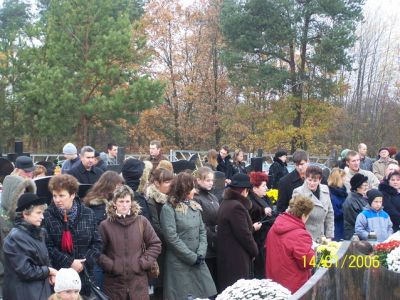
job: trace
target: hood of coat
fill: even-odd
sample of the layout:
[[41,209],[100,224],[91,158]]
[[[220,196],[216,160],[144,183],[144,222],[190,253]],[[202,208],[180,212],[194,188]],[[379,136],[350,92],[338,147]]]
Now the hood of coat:
[[340,197],[346,198],[348,195],[347,191],[345,186],[341,187],[337,187],[329,186],[329,189],[330,193],[334,194],[335,196]]
[[17,206],[17,202],[20,196],[25,192],[36,193],[36,186],[33,180],[14,175],[10,175],[5,178],[3,185],[3,189],[1,205],[5,209],[8,214],[8,216],[12,222],[15,218],[15,211]]
[[398,191],[396,189],[389,185],[390,184],[386,181],[382,181],[384,182],[380,183],[378,188],[379,190],[380,191],[394,196],[398,194]]
[[218,153],[217,159],[217,161],[220,165],[220,163],[225,162],[225,163],[231,161],[231,157],[229,153],[223,160],[222,158]]
[[288,232],[295,230],[302,229],[306,230],[305,224],[303,223],[301,219],[294,216],[290,214],[285,212],[277,217],[274,224],[271,229],[271,230],[275,231],[276,234],[281,235],[285,234]]
[[235,191],[230,188],[226,188],[224,192],[223,200],[226,201],[239,201],[247,210],[251,209],[252,205],[251,201],[247,198],[243,196],[239,193]]
[[154,201],[160,204],[164,204],[167,202],[168,198],[169,197],[165,194],[160,192],[154,184],[150,184],[152,185],[149,185],[146,191],[146,198],[150,198],[154,199]]
[[[121,219],[117,214],[115,205],[113,201],[111,201],[107,204],[106,209],[107,219],[111,221],[112,222],[116,221],[117,219]],[[138,216],[141,211],[141,209],[138,203],[134,200],[133,200],[131,205],[131,209],[130,216],[134,217],[134,219]]]

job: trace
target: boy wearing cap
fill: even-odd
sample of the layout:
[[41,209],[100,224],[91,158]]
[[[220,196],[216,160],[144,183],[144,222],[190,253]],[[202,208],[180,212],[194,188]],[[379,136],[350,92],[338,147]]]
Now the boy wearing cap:
[[385,147],[382,147],[379,151],[379,159],[373,163],[373,167],[372,168],[375,175],[380,181],[384,179],[387,166],[391,163],[393,163],[398,164],[396,160],[390,158],[389,153],[389,148]]
[[359,236],[360,240],[367,240],[370,232],[376,232],[377,241],[381,242],[387,239],[393,232],[392,223],[388,214],[384,211],[382,205],[383,199],[383,195],[379,190],[373,189],[367,192],[368,200],[369,205],[364,208],[364,209],[357,217],[355,225],[355,233]]
[[66,160],[63,162],[61,170],[62,174],[66,174],[71,169],[79,165],[80,161],[80,157],[77,154],[77,149],[75,145],[71,143],[68,143],[64,145],[63,149],[63,153]]

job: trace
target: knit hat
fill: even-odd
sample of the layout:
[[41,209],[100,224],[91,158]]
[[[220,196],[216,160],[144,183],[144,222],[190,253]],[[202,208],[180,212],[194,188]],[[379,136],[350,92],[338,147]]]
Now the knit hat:
[[36,194],[32,193],[23,193],[19,198],[17,204],[16,212],[20,212],[24,210],[24,209],[28,209],[29,207],[34,206],[41,205],[46,203],[46,199],[42,198],[39,198]]
[[142,177],[144,169],[144,162],[141,161],[133,158],[132,158],[126,160],[123,164],[121,172],[122,172],[123,177],[125,180],[127,185],[133,189],[135,191],[136,191],[139,185],[140,179]]
[[342,150],[340,155],[340,159],[344,159],[349,151],[351,150],[349,149],[346,149]]
[[231,183],[227,186],[229,187],[246,188],[251,188],[250,178],[248,175],[240,173],[237,173],[239,174],[235,174],[231,179]]
[[352,191],[356,191],[363,183],[368,181],[368,177],[363,175],[364,174],[357,173],[351,178],[350,182],[351,188]]
[[288,155],[286,154],[288,153],[284,150],[280,150],[275,153],[275,157],[278,158],[284,156]]
[[64,145],[63,150],[63,154],[70,155],[78,154],[77,153],[77,149],[75,145],[71,143],[66,143],[68,144]]
[[55,281],[54,290],[57,293],[64,291],[73,290],[81,290],[81,281],[79,275],[74,269],[70,268],[61,268],[57,273]]
[[383,197],[383,195],[379,190],[375,189],[372,189],[367,192],[368,202],[370,206],[372,202],[373,202],[375,198],[379,197]]

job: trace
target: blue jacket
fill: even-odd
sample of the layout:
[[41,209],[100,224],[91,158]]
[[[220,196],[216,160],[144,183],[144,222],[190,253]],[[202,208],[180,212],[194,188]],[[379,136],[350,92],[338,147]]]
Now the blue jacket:
[[334,222],[335,226],[334,235],[334,239],[335,241],[339,241],[344,238],[344,228],[343,205],[344,201],[345,203],[346,198],[348,195],[345,187],[340,188],[336,187],[329,187],[330,195],[333,208],[334,212]]
[[381,242],[387,239],[393,232],[392,223],[389,216],[382,208],[377,212],[368,205],[364,209],[357,217],[355,225],[355,233],[359,236],[360,240],[367,240],[369,232],[373,231],[376,233],[377,241]]

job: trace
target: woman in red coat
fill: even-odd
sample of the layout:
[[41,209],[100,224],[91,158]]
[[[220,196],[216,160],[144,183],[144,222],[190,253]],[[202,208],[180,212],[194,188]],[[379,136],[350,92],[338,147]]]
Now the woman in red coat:
[[296,196],[290,201],[288,211],[278,216],[274,224],[271,228],[268,234],[266,244],[267,251],[266,260],[266,277],[282,285],[294,293],[308,280],[311,275],[311,270],[313,267],[310,263],[311,259],[316,255],[312,247],[312,240],[311,236],[305,228],[305,224],[314,205],[310,198],[303,196]]

